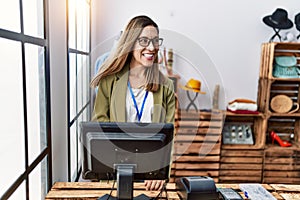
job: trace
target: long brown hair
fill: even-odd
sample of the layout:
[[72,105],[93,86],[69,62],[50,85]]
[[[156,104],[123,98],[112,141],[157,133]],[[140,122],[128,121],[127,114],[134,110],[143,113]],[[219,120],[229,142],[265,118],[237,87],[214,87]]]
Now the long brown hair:
[[[132,57],[132,51],[136,41],[143,29],[147,26],[152,26],[156,28],[159,34],[159,30],[157,24],[150,18],[146,16],[142,15],[143,16],[137,16],[131,19],[127,25],[120,38],[115,49],[109,56],[102,66],[99,71],[96,75],[92,80],[90,85],[93,87],[97,87],[101,79],[105,77],[116,73],[122,70],[126,63],[129,62]],[[163,74],[159,71],[158,64],[158,59],[156,56],[154,63],[152,67],[147,67],[145,71],[146,83],[146,89],[153,92],[157,91],[160,82],[164,80]]]

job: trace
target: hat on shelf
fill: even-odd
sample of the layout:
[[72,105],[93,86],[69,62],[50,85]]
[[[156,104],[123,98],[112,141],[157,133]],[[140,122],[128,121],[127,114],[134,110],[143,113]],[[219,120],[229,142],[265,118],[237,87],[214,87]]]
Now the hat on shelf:
[[263,22],[267,25],[273,28],[280,29],[288,29],[292,27],[293,27],[293,22],[288,18],[288,14],[287,11],[281,8],[277,8],[272,14],[272,15],[265,16],[263,19]]
[[185,86],[181,86],[182,89],[195,92],[202,94],[206,94],[206,92],[201,91],[201,82],[199,80],[191,79],[186,83],[186,85]]
[[300,13],[298,13],[295,17],[295,22],[294,20],[296,27],[296,28],[299,32],[300,30]]

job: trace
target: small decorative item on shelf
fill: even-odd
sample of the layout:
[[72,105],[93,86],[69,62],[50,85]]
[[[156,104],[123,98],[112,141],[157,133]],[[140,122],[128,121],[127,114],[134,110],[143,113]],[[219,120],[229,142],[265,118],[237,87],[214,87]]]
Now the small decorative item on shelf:
[[293,22],[288,18],[288,14],[287,11],[281,8],[277,8],[272,14],[264,17],[263,20],[264,23],[269,26],[272,27],[275,32],[275,34],[270,38],[269,42],[272,42],[276,37],[277,36],[279,40],[280,41],[281,41],[281,37],[279,33],[281,29],[289,29],[293,27]]
[[212,104],[213,110],[218,110],[219,108],[219,96],[220,86],[218,83],[215,87],[213,95],[213,100]]
[[227,108],[228,111],[238,114],[258,114],[259,112],[257,110],[257,106],[256,102],[248,99],[244,99],[240,98],[241,99],[236,99],[228,103]]
[[[289,97],[281,94],[282,95],[277,95],[272,98],[271,101],[270,105],[272,110],[277,113],[286,113],[290,114],[298,111],[299,109],[299,104],[295,102]],[[290,110],[294,107],[292,106],[296,107],[292,110]]]
[[173,73],[173,49],[169,49],[168,53],[167,68],[168,75],[172,75]]
[[224,144],[249,144],[253,145],[254,143],[253,135],[252,130],[253,123],[243,123],[234,122],[230,123],[225,123],[222,131],[223,141]]
[[273,75],[274,77],[283,78],[299,78],[300,70],[297,66],[297,58],[294,56],[276,56],[274,60]]
[[292,146],[292,144],[288,142],[283,140],[273,131],[271,131],[270,135],[271,141],[272,139],[272,143],[273,145],[275,140],[281,147],[288,147]]
[[296,40],[297,40],[295,35],[291,32],[286,32],[283,38],[283,42],[288,42],[286,43],[291,42],[296,42]]
[[[185,86],[181,86],[182,89],[186,90],[187,96],[190,101],[190,102],[187,107],[186,110],[187,112],[191,106],[194,106],[195,110],[198,111],[198,109],[195,103],[194,102],[196,99],[199,93],[202,94],[206,94],[206,92],[201,91],[201,81],[194,79],[190,79],[186,84]],[[194,98],[191,98],[190,93],[189,95],[189,91],[195,92],[195,94]]]
[[[296,29],[300,32],[300,17],[300,13],[298,13],[295,17],[295,22],[294,20],[296,27]],[[299,34],[297,37],[297,41],[300,37],[300,33]]]
[[159,49],[158,56],[158,62],[161,72],[166,75],[170,75],[168,73],[167,66],[167,62],[166,47],[161,48],[163,49]]
[[163,47],[163,48],[159,50],[159,57],[158,62],[160,69],[161,72],[173,81],[174,86],[174,90],[176,94],[177,93],[178,85],[178,80],[181,78],[180,75],[176,74],[173,73],[173,54],[171,49],[171,53],[169,52],[168,54],[169,58],[167,58],[167,52],[166,47]]

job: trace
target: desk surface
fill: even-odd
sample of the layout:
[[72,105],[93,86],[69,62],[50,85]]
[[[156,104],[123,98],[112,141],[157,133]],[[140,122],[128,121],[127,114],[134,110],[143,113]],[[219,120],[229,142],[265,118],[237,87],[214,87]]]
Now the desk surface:
[[[45,199],[47,200],[60,199],[69,199],[67,200],[76,199],[86,199],[95,200],[99,197],[106,194],[110,193],[112,183],[100,182],[56,182],[52,187]],[[273,196],[280,200],[291,200],[300,199],[300,185],[274,184],[262,184]],[[134,183],[134,196],[141,194],[145,194],[151,197],[156,197],[159,193],[159,191],[145,191],[143,183]],[[179,199],[179,198],[176,192],[175,183],[168,183],[167,190],[168,199]],[[239,184],[215,184],[219,188],[231,188],[235,189],[239,191]],[[116,196],[116,191],[114,188],[112,195]],[[167,197],[164,192],[162,197]],[[240,194],[246,199],[242,193]]]

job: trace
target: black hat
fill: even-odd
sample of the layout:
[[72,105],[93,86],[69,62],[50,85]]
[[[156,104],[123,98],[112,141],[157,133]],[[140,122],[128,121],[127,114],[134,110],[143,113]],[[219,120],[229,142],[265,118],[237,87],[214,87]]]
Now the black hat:
[[288,20],[288,15],[287,11],[281,8],[277,8],[272,14],[272,15],[265,16],[263,19],[263,22],[267,25],[273,28],[282,29],[288,29],[292,27],[293,25],[292,21],[289,18]]
[[299,30],[300,32],[300,13],[298,13],[295,17],[295,23],[297,30]]

